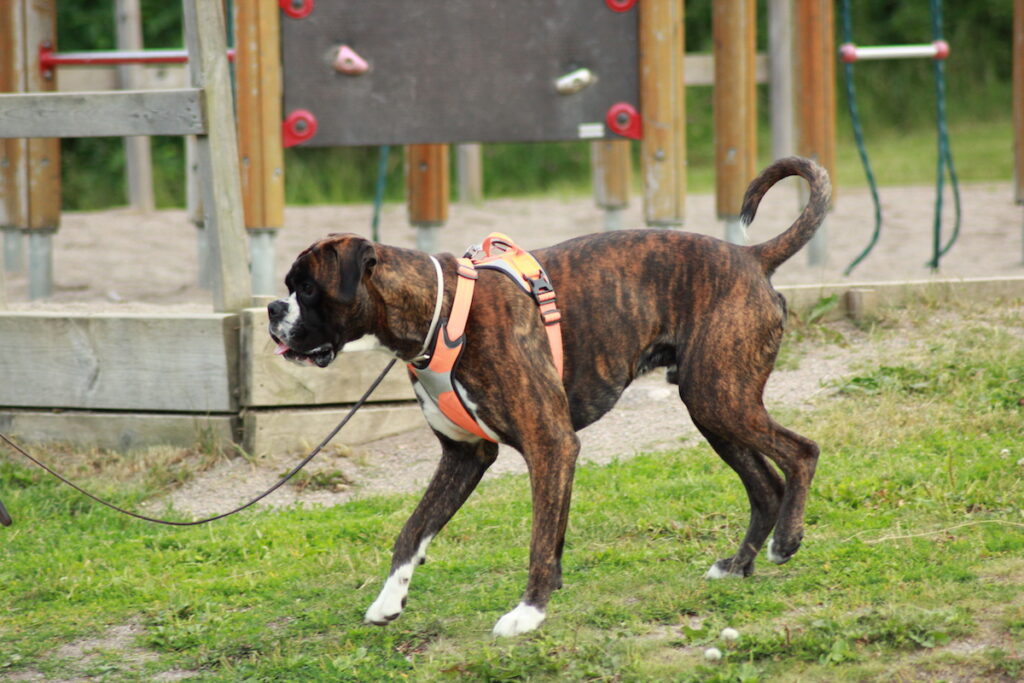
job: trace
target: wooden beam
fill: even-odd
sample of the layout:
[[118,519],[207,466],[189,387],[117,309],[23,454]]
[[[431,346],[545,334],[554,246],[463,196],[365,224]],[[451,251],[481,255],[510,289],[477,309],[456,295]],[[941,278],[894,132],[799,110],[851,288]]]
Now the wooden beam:
[[738,218],[744,193],[748,184],[755,174],[757,165],[755,60],[756,8],[754,0],[713,0],[712,11],[715,66],[715,83],[713,97],[715,148],[716,152],[716,207],[719,218],[728,220]]
[[246,227],[252,229],[281,228],[284,223],[284,167],[282,138],[280,28],[279,24],[280,8],[276,0],[235,0],[235,23],[237,112],[242,191]]
[[601,140],[591,143],[591,164],[595,201],[598,206],[605,209],[621,209],[628,206],[632,172],[631,144],[629,140]]
[[123,412],[7,410],[0,408],[0,425],[5,432],[24,444],[71,444],[80,448],[100,448],[125,453],[132,450],[158,446],[171,446],[183,448],[211,447],[230,452],[240,433],[240,419],[235,415],[222,415],[171,413],[133,413]]
[[4,124],[0,136],[18,138],[97,137],[132,135],[181,135],[202,133],[204,129],[202,95],[200,89],[188,88],[178,90],[126,91],[103,93],[29,93],[0,95],[0,108],[4,113]]
[[464,143],[457,146],[456,156],[457,162],[458,201],[462,203],[479,204],[483,199],[483,164],[482,145],[478,143]]
[[836,54],[834,36],[834,20],[831,0],[795,0],[796,18],[797,154],[817,160],[829,172],[833,183],[833,201],[835,198],[835,75]]
[[406,168],[409,220],[412,225],[419,227],[435,227],[443,225],[447,221],[450,186],[450,182],[448,144],[417,144],[406,146]]
[[[0,139],[0,228],[24,228],[28,226],[27,211],[27,141],[23,139]],[[24,71],[24,9],[21,1],[0,2],[0,92],[21,92],[25,89]]]
[[[150,138],[143,136],[133,136],[124,138],[125,158],[125,173],[129,204],[136,209],[142,211],[152,211],[154,207],[154,199],[152,161]],[[116,0],[115,5],[117,44],[118,50],[141,50],[143,46],[141,22],[140,0]],[[127,90],[141,90],[145,68],[140,65],[123,65],[118,67],[118,89]]]
[[1014,133],[1015,187],[1015,198],[1018,203],[1024,203],[1024,0],[1015,0],[1013,23],[1013,106]]
[[649,226],[670,226],[683,224],[685,214],[686,169],[684,59],[684,0],[643,0],[638,6],[640,77],[640,107],[643,123],[641,147],[641,165],[643,178],[645,220]]
[[[61,204],[60,141],[55,137],[38,137],[27,140],[27,155],[28,183],[27,187],[28,229],[55,230],[59,227]],[[25,92],[51,92],[56,90],[56,75],[52,72],[41,72],[37,67],[39,46],[47,42],[56,48],[56,0],[28,0],[25,4],[25,38],[23,43]],[[5,108],[0,103],[0,111]]]
[[212,260],[214,309],[221,312],[238,311],[251,304],[252,292],[249,268],[247,235],[245,231],[239,174],[239,158],[231,83],[226,56],[225,24],[222,3],[203,0],[186,0],[184,4],[186,41],[190,58],[189,67],[193,86],[204,89],[202,103],[208,133],[197,136],[196,153],[202,181],[204,210]]
[[9,349],[31,349],[31,353],[0,353],[0,406],[30,408],[53,408],[214,413],[238,410],[238,317],[224,314],[186,315],[113,315],[63,312],[6,312],[0,316],[0,338]]

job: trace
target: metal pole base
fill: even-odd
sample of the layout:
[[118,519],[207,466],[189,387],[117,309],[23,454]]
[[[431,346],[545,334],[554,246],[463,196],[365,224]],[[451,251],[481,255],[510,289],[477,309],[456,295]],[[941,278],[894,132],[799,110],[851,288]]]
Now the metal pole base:
[[275,262],[277,229],[268,228],[266,229],[249,229],[251,256],[251,277],[253,296],[273,296],[276,287],[274,267]]
[[416,225],[417,234],[416,241],[418,250],[431,254],[438,251],[438,234],[441,226],[437,225]]
[[828,232],[828,219],[826,218],[818,229],[814,236],[807,245],[808,265],[816,267],[825,266],[827,262]]
[[604,216],[604,231],[622,230],[623,226],[623,208],[618,208],[610,207],[605,209]]
[[25,265],[23,230],[16,228],[3,228],[4,256],[4,269],[9,272],[23,272]]
[[53,258],[52,241],[55,230],[32,230],[28,232],[29,300],[36,300],[50,297],[53,293]]
[[741,245],[746,245],[748,240],[746,227],[738,217],[730,217],[724,219],[725,233],[725,240],[731,243]]
[[198,272],[197,283],[200,288],[207,290],[212,289],[211,253],[209,242],[209,237],[204,224],[197,222],[196,227],[197,260]]

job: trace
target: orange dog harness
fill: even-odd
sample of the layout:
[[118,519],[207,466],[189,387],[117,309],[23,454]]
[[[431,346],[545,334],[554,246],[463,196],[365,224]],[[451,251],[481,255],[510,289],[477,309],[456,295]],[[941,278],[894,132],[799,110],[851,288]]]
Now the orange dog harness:
[[548,337],[554,364],[561,377],[563,370],[563,357],[560,324],[561,315],[555,304],[556,298],[554,290],[542,267],[533,256],[516,245],[506,236],[500,233],[491,233],[477,250],[471,250],[470,258],[458,258],[458,278],[455,296],[448,320],[437,329],[429,359],[408,364],[409,373],[419,380],[428,397],[449,420],[462,429],[486,440],[497,441],[480,423],[471,404],[462,395],[452,376],[465,344],[465,329],[473,297],[478,268],[498,270],[506,274],[534,299],[538,306]]

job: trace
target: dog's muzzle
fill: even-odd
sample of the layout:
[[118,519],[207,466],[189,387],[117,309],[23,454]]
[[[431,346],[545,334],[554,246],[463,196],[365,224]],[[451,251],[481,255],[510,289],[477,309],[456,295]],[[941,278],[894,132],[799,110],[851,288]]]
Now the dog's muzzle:
[[286,359],[301,364],[311,364],[323,368],[328,366],[335,358],[336,352],[332,344],[328,342],[307,350],[292,347],[294,343],[292,332],[298,320],[297,310],[293,313],[293,306],[298,307],[293,301],[286,299],[279,299],[268,305],[269,326],[267,331],[277,346],[274,353],[282,356]]

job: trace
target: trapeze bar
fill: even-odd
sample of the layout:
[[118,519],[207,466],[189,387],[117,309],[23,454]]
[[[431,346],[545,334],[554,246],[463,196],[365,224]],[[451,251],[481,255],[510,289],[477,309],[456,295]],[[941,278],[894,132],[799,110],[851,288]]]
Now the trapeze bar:
[[918,58],[946,59],[949,55],[950,49],[949,44],[941,39],[931,43],[925,44],[859,47],[851,43],[846,43],[840,46],[840,57],[843,62],[850,63],[865,60],[903,59]]

